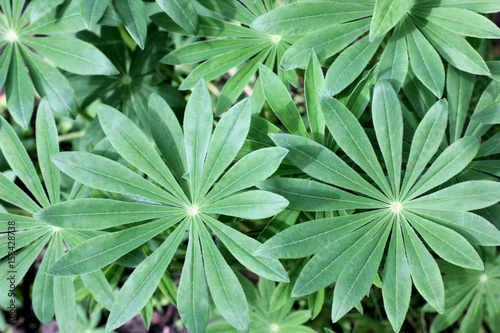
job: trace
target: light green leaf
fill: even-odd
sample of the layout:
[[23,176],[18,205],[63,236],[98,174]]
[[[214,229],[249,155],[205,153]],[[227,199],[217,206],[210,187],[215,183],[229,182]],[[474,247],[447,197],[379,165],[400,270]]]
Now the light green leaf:
[[[41,17],[35,22],[24,27],[20,33],[24,36],[37,34],[36,35],[66,34],[83,30],[86,28],[85,24],[81,16],[80,9],[81,1],[68,1],[57,7],[52,9],[50,12]],[[22,2],[14,2],[20,4]]]
[[167,190],[181,200],[187,203],[188,199],[168,168],[165,164],[141,129],[122,113],[111,107],[101,104],[98,109],[98,115],[100,123],[107,137],[118,153],[126,159],[130,163],[148,175],[159,183]]
[[[53,286],[54,303],[55,317],[61,333],[71,333],[75,331],[76,313],[76,304],[75,289],[72,277],[65,277],[55,276]],[[53,241],[56,247],[56,258],[61,256],[64,251],[62,240],[59,232],[57,232]]]
[[393,194],[396,198],[399,194],[401,179],[402,147],[403,141],[403,119],[399,100],[396,92],[389,82],[379,80],[375,86],[373,91],[372,114],[374,127],[378,143],[383,156],[386,168],[388,172],[393,191]]
[[134,317],[147,303],[157,288],[160,281],[176,251],[183,237],[188,225],[187,220],[184,220],[166,240],[145,260],[137,267],[127,280],[116,297],[110,312],[106,327],[106,331],[110,331],[119,327]]
[[446,88],[447,95],[447,99],[449,103],[449,122],[450,142],[452,143],[460,138],[462,133],[464,124],[473,90],[475,81],[475,76],[465,72],[454,69],[456,68],[448,64]]
[[94,154],[83,152],[61,152],[52,156],[52,160],[60,170],[79,182],[87,186],[98,189],[122,194],[141,197],[155,201],[163,202],[177,206],[182,206],[182,203],[175,197],[159,188],[153,184],[117,162]]
[[435,210],[462,211],[476,210],[490,206],[496,203],[500,200],[500,182],[484,180],[478,180],[476,181],[467,181],[453,185],[441,190],[405,203],[405,207],[412,208],[419,208]]
[[281,264],[277,259],[271,259],[259,257],[255,257],[252,252],[261,245],[258,241],[216,220],[205,214],[203,214],[201,218],[224,244],[237,260],[243,264],[247,268],[262,277],[271,280],[281,282],[289,282],[288,276],[285,270]]
[[113,290],[106,277],[101,270],[97,270],[97,271],[85,274],[80,275],[81,279],[85,286],[91,293],[95,300],[109,310],[114,302],[114,297]]
[[1,117],[0,136],[2,139],[0,142],[0,147],[6,160],[11,168],[28,189],[35,197],[42,207],[46,207],[50,205],[34,166],[26,150],[17,135],[7,121]]
[[285,148],[289,151],[286,157],[296,166],[310,176],[321,181],[350,190],[359,192],[379,200],[385,200],[385,196],[365,180],[354,170],[350,167],[339,157],[325,147],[309,139],[287,134],[272,133],[270,136],[277,146]]
[[308,120],[311,132],[312,139],[319,143],[324,143],[325,123],[319,100],[319,91],[324,83],[324,79],[322,69],[315,52],[311,50],[304,75],[304,95],[306,103],[306,108]]
[[217,179],[232,162],[241,148],[248,133],[250,125],[250,118],[251,104],[249,99],[245,99],[231,108],[221,119],[216,127],[210,140],[207,152],[207,156],[203,168],[198,196],[198,200],[202,198]]
[[72,73],[83,75],[114,75],[120,73],[113,64],[101,51],[91,44],[75,38],[61,37],[46,37],[44,38],[22,38],[22,41],[39,52],[52,62],[58,67]]
[[13,51],[13,44],[9,43],[8,43],[2,51],[0,55],[0,86],[2,86],[3,87],[9,71]]
[[107,8],[111,1],[109,0],[82,0],[81,3],[81,15],[86,25],[89,30],[94,27],[103,16]]
[[307,137],[307,132],[306,130],[300,114],[291,97],[287,89],[277,75],[273,73],[271,69],[263,65],[261,65],[259,70],[263,92],[269,104],[273,111],[287,129],[293,134],[299,135]]
[[207,205],[206,207],[200,207],[200,210],[206,213],[215,213],[238,217],[246,219],[261,219],[275,215],[284,209],[288,206],[288,201],[279,195],[265,191],[256,190],[252,191],[248,191],[236,194]]
[[143,2],[140,0],[122,0],[120,1],[114,2],[117,11],[123,20],[124,22],[124,26],[131,36],[141,49],[144,49],[145,44],[147,35],[147,20],[144,8]]
[[475,289],[469,290],[465,289],[467,292],[457,303],[445,308],[444,314],[437,315],[432,322],[430,328],[430,332],[434,333],[443,331],[450,326],[457,320],[462,316],[464,311],[468,306],[472,297],[475,293]]
[[195,35],[197,31],[197,13],[195,8],[191,0],[156,0],[157,4],[174,20],[174,22],[187,31]]
[[462,333],[480,331],[482,324],[482,319],[484,316],[484,308],[485,298],[482,294],[482,289],[484,286],[478,289],[472,301],[469,306],[465,315],[460,325],[460,332]]
[[419,292],[430,305],[440,313],[443,313],[444,309],[444,286],[439,268],[432,256],[425,247],[424,245],[406,221],[402,221],[403,228],[404,242],[410,270],[413,282],[416,288]]
[[42,99],[37,109],[36,124],[36,141],[39,163],[44,181],[51,203],[58,203],[60,199],[60,173],[50,159],[50,156],[58,152],[59,152],[58,138],[58,134],[55,122],[47,99]]
[[183,322],[191,333],[204,333],[206,329],[209,317],[210,305],[207,284],[203,264],[197,225],[197,223],[190,223],[189,242],[180,280],[178,293],[179,295],[177,306],[178,310]]
[[33,23],[46,14],[65,1],[63,0],[36,0],[31,3],[30,23]]
[[218,310],[225,319],[234,327],[240,331],[247,332],[249,328],[249,315],[248,304],[243,290],[234,273],[228,265],[224,258],[215,245],[204,225],[199,224],[199,228],[206,276],[212,298]]
[[52,321],[54,314],[54,295],[53,291],[54,277],[50,275],[46,274],[47,270],[56,260],[56,255],[54,247],[56,242],[52,241],[45,252],[41,263],[38,269],[33,286],[32,303],[33,301],[33,309],[37,317],[43,323],[47,324]]
[[387,196],[390,196],[391,190],[376,156],[372,146],[366,134],[357,119],[348,109],[335,99],[325,96],[320,99],[324,117],[330,131],[335,141],[349,157],[371,177]]
[[404,35],[405,34],[403,22],[401,22],[396,27],[380,58],[378,79],[389,81],[397,93],[403,85],[408,69],[408,53],[406,41]]
[[489,105],[482,109],[478,112],[474,112],[472,119],[478,122],[485,124],[496,124],[500,123],[500,100]]
[[412,1],[386,0],[376,0],[370,28],[370,32],[369,36],[371,41],[379,37],[383,36],[391,29],[403,18],[410,8],[412,4]]
[[434,7],[438,6],[444,8],[460,8],[478,12],[481,13],[494,13],[500,11],[500,4],[495,0],[469,0],[465,1],[447,0],[432,0],[430,1],[426,1],[419,4],[419,7]]
[[328,70],[323,88],[328,95],[335,95],[342,91],[354,81],[363,71],[377,50],[383,39],[383,37],[376,38],[373,42],[368,41],[370,37],[366,36],[350,46],[337,57]]
[[418,126],[413,138],[411,146],[402,187],[401,190],[401,197],[405,196],[418,178],[439,147],[443,139],[445,132],[447,122],[448,108],[448,103],[444,99],[437,102],[426,114]]
[[29,196],[9,179],[2,173],[0,173],[0,199],[10,203],[31,213],[35,213],[37,211],[41,209]]

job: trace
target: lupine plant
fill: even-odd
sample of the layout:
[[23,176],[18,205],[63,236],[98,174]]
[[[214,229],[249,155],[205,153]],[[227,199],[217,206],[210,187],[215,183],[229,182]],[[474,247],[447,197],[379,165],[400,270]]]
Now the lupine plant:
[[269,333],[443,331],[500,332],[500,157],[500,29],[498,25],[499,0],[477,0],[0,0],[0,308],[0,331],[12,332],[17,327],[33,333],[55,328],[62,332],[230,332]]

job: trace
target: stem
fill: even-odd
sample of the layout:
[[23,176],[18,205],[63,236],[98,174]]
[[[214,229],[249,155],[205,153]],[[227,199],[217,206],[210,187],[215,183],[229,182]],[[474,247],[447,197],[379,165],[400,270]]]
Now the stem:
[[79,114],[84,118],[90,122],[92,122],[93,121],[93,117],[88,114],[85,110],[79,107],[77,107],[78,113]]
[[85,130],[81,130],[81,131],[72,132],[67,134],[60,135],[58,138],[58,140],[59,142],[72,140],[73,139],[83,137],[85,133]]

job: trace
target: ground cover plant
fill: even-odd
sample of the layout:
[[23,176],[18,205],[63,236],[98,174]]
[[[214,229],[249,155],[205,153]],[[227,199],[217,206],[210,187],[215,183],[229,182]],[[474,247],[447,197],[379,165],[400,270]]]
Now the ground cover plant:
[[0,330],[8,332],[299,332],[500,332],[500,131],[500,53],[499,2],[471,0],[155,0],[0,0],[0,308]]

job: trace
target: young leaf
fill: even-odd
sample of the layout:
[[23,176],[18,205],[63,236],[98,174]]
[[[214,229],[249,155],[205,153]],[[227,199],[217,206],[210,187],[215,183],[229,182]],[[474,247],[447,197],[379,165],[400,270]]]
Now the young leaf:
[[110,3],[110,0],[83,0],[81,3],[81,16],[85,23],[88,29],[90,29],[98,23],[98,22],[103,16],[107,8]]
[[139,46],[142,49],[144,49],[146,39],[147,31],[147,20],[143,4],[141,0],[125,0],[121,1],[114,2],[117,11],[123,20],[126,29],[134,40]]
[[304,94],[306,102],[306,106],[308,121],[310,126],[312,138],[315,142],[324,143],[325,121],[321,109],[319,98],[319,89],[324,85],[324,79],[322,69],[317,57],[313,50],[310,52],[304,76]]
[[379,37],[383,36],[399,22],[403,18],[410,8],[412,4],[410,1],[386,0],[376,0],[370,28],[370,32],[369,36],[371,41]]
[[156,0],[157,4],[181,27],[192,34],[196,34],[197,30],[197,13],[195,8],[191,0]]
[[452,65],[448,65],[446,86],[447,92],[447,98],[449,105],[449,121],[450,143],[452,143],[461,137],[465,120],[472,95],[475,81],[474,75],[455,69]]
[[33,284],[33,293],[32,295],[33,309],[37,317],[42,322],[46,324],[50,323],[52,321],[54,314],[54,293],[53,291],[54,277],[50,275],[46,274],[47,270],[56,260],[55,246],[56,242],[52,241],[45,252],[41,263],[38,269],[41,274],[36,274],[34,283]]
[[[76,313],[76,307],[75,290],[72,277],[65,277],[55,276],[53,286],[54,304],[55,315],[59,328],[62,333],[70,333],[75,331]],[[62,240],[59,232],[57,232],[53,241],[56,243],[56,258],[61,256],[64,251]]]
[[380,58],[378,79],[389,81],[397,93],[403,85],[408,69],[408,53],[406,41],[404,35],[405,32],[403,22],[401,22],[396,27]]

